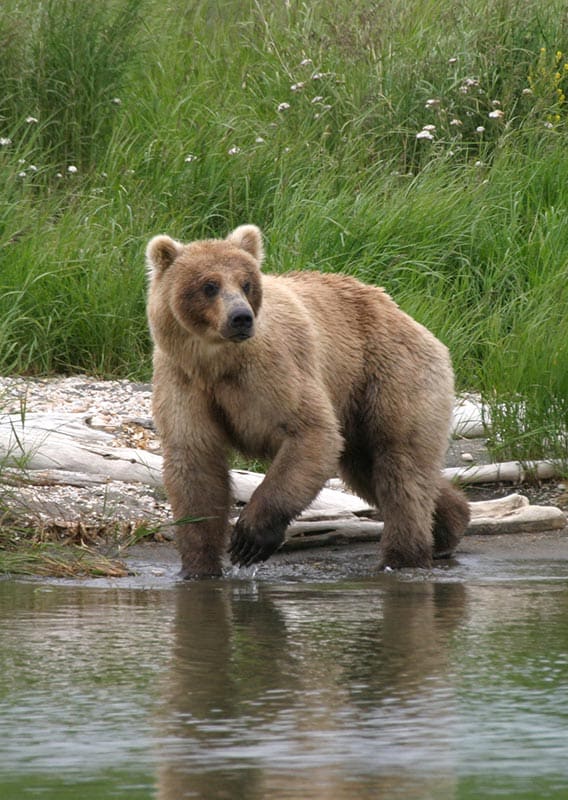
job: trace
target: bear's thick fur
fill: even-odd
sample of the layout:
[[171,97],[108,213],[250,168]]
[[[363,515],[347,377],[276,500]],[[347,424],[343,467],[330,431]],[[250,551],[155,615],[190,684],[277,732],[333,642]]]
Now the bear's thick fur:
[[433,556],[451,553],[469,524],[469,507],[463,495],[439,476],[448,439],[453,397],[453,373],[447,349],[426,329],[404,313],[384,291],[343,275],[304,272],[275,276],[261,274],[262,242],[258,227],[243,224],[223,240],[208,240],[182,244],[164,235],[153,238],[146,249],[149,272],[148,318],[154,342],[153,412],[163,445],[165,485],[177,523],[177,541],[185,577],[220,575],[231,501],[228,456],[233,448],[246,455],[272,459],[267,474],[240,515],[230,540],[231,561],[242,566],[267,559],[282,543],[287,525],[313,500],[326,480],[338,473],[356,493],[379,509],[384,523],[380,564],[394,568],[431,566]]

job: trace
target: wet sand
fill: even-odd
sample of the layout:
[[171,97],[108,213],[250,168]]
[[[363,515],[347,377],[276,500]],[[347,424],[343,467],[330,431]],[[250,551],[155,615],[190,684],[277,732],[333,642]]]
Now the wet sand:
[[[476,582],[487,579],[514,580],[534,574],[568,579],[568,529],[534,534],[466,535],[453,559],[437,561],[432,570],[403,570],[391,576],[402,580]],[[368,580],[386,575],[377,569],[378,547],[375,542],[341,546],[323,547],[276,554],[259,567],[238,569],[227,566],[224,579],[267,581],[271,582],[288,581],[322,582],[358,579]],[[131,578],[120,579],[120,583],[140,586],[174,584],[179,582],[179,558],[174,545],[170,543],[148,543],[137,545],[129,550],[125,560],[135,574]]]

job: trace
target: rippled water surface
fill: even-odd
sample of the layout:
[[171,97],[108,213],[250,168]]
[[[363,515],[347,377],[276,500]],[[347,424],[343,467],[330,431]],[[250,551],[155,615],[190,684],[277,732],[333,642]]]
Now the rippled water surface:
[[317,570],[297,578],[275,571],[264,576],[180,585],[171,576],[155,582],[69,584],[0,580],[0,797],[4,800],[24,798],[158,798],[165,800],[189,798],[350,800],[354,798],[432,799],[506,797],[518,799],[568,798],[568,570],[561,564],[509,565],[489,576],[476,575],[475,569],[437,570],[426,574],[364,576],[322,580]]

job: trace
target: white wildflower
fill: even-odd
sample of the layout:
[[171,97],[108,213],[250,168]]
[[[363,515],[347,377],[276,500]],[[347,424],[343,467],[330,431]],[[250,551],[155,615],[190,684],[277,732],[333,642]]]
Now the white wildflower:
[[290,108],[290,104],[286,102],[283,102],[278,105],[277,110],[280,113],[289,109]]
[[548,129],[552,129],[554,127],[552,122],[548,121],[547,120],[544,124],[544,127]]
[[304,88],[305,84],[304,82],[297,82],[299,83],[292,84],[290,88],[291,88],[291,91],[296,92],[300,91]]
[[190,163],[196,160],[197,158],[198,157],[194,154],[191,153],[187,155],[184,160],[186,163]]
[[313,63],[312,59],[308,58],[304,58],[300,63],[300,66],[308,66],[313,64]]
[[28,116],[25,121],[29,124],[37,124],[39,119],[33,116]]
[[235,145],[230,148],[229,147],[228,154],[231,155],[236,155],[240,153],[242,149],[238,146]]
[[419,139],[423,139],[432,141],[434,138],[431,132],[423,129],[423,130],[416,134],[416,138]]
[[317,72],[312,75],[312,80],[319,80],[323,77],[323,73],[322,73]]
[[479,134],[483,134],[485,131],[485,127],[483,126],[479,126],[476,128],[476,132]]
[[484,162],[480,160],[476,161],[474,166],[478,168],[482,167],[484,166]]
[[57,172],[55,176],[56,178],[61,179],[63,178],[63,174],[61,172]]
[[479,80],[470,78],[465,78],[462,83],[460,87],[460,92],[466,94],[473,88],[479,87]]
[[12,140],[10,138],[4,137],[0,137],[0,146],[4,147],[12,144]]
[[451,65],[453,65],[457,63],[458,59],[456,57],[452,57],[448,60],[448,64]]
[[18,177],[21,178],[25,178],[26,176],[26,172],[24,171],[22,171],[18,173]]
[[489,118],[494,119],[500,119],[504,117],[504,112],[500,109],[496,109],[488,113]]
[[319,96],[315,96],[311,101],[312,104],[315,104],[323,101],[325,97],[317,95]]
[[78,172],[78,168],[77,167],[73,165],[69,165],[67,168],[67,172],[71,174],[75,174]]
[[265,139],[263,137],[259,136],[258,135],[255,139],[255,143],[260,144],[265,143]]
[[451,120],[449,124],[452,126],[458,127],[463,125],[463,122],[460,120],[456,118],[455,118]]
[[111,103],[118,106],[122,104],[121,98],[115,97],[111,100]]
[[531,88],[527,87],[522,90],[522,94],[526,96],[530,96],[533,95],[533,91]]
[[425,108],[428,109],[436,109],[440,107],[441,101],[438,99],[431,98],[426,101]]
[[423,127],[423,131],[433,132],[436,130],[436,126],[431,124],[429,124],[424,126]]
[[494,108],[497,108],[501,106],[501,102],[499,100],[495,99],[491,103]]
[[38,167],[32,164],[28,166],[28,168],[30,172],[34,172],[34,173],[38,171]]

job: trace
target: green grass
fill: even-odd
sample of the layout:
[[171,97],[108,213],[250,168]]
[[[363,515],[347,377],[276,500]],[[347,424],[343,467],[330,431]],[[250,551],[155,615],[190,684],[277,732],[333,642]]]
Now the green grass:
[[[419,0],[280,2],[265,0],[198,1],[102,0],[88,7],[79,0],[38,4],[25,0],[6,0],[0,20],[0,138],[0,192],[0,370],[5,373],[87,372],[105,376],[149,377],[150,349],[145,320],[144,247],[151,235],[165,231],[181,239],[221,235],[245,221],[264,228],[270,271],[304,268],[348,272],[386,287],[406,310],[430,327],[451,348],[460,389],[480,390],[491,406],[496,424],[494,445],[501,455],[528,458],[548,453],[568,459],[568,239],[566,187],[568,183],[568,22],[562,0],[474,0],[470,2]],[[435,125],[431,139],[416,137],[425,125]]]
[[[47,575],[55,577],[98,576],[115,577],[123,577],[131,573],[125,563],[117,558],[117,553],[105,553],[99,545],[104,541],[105,534],[111,541],[113,536],[118,537],[119,533],[110,523],[107,531],[103,531],[102,525],[97,533],[98,542],[87,545],[83,540],[90,532],[78,525],[63,539],[60,531],[58,536],[41,529],[41,523],[34,529],[29,525],[21,526],[4,506],[5,497],[0,497],[0,578],[5,575]],[[125,548],[132,537],[123,537]]]

